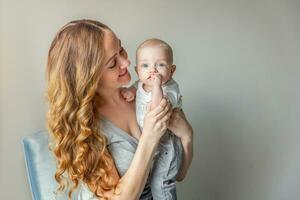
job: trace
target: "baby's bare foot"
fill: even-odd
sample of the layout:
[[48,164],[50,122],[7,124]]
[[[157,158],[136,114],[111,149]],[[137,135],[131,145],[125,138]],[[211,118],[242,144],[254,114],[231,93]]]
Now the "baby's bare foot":
[[155,85],[161,86],[162,82],[162,78],[161,75],[157,74],[156,73],[153,77],[154,86]]

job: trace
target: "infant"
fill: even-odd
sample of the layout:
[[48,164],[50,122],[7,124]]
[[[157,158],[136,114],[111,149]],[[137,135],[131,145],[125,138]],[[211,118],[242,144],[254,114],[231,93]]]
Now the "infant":
[[[143,123],[146,112],[147,103],[150,103],[150,110],[158,106],[163,97],[167,96],[174,108],[182,108],[182,102],[178,84],[173,80],[172,76],[176,69],[176,65],[173,64],[173,55],[172,48],[164,41],[157,39],[149,39],[140,44],[136,52],[136,65],[135,69],[138,75],[139,80],[129,89],[122,90],[122,96],[128,101],[132,101],[136,97],[136,117],[141,130],[143,129]],[[177,199],[176,190],[176,176],[180,168],[183,152],[183,150],[180,139],[168,130],[161,139],[158,148],[158,153],[155,157],[154,164],[151,170],[150,177],[150,185],[153,197],[154,200],[172,200]]]

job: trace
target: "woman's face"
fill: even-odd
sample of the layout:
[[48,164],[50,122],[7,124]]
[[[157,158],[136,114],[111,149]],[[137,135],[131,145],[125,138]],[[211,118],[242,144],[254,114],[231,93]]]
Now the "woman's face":
[[105,30],[104,35],[104,44],[103,42],[104,50],[104,67],[102,76],[99,83],[99,87],[101,88],[105,88],[112,89],[119,88],[129,83],[131,79],[131,77],[128,71],[128,68],[130,64],[126,50],[122,48],[121,42],[112,31],[108,30]]

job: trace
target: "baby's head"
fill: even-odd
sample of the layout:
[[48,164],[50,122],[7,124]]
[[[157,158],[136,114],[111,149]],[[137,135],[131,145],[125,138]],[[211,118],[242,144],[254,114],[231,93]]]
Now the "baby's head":
[[172,48],[165,42],[161,40],[157,39],[148,39],[138,46],[136,53],[136,65],[135,69],[137,73],[139,78],[143,83],[147,85],[151,85],[151,79],[154,74],[159,74],[162,79],[162,84],[163,84],[170,80],[177,66],[173,64],[173,55]]

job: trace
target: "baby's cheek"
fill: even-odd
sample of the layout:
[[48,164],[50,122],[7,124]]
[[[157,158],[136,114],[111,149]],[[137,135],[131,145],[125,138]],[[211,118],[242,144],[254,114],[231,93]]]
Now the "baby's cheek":
[[168,80],[173,77],[171,75],[171,74],[172,73],[168,71],[167,73],[166,71],[166,76]]
[[141,79],[146,80],[148,76],[147,73],[142,73],[140,77]]

